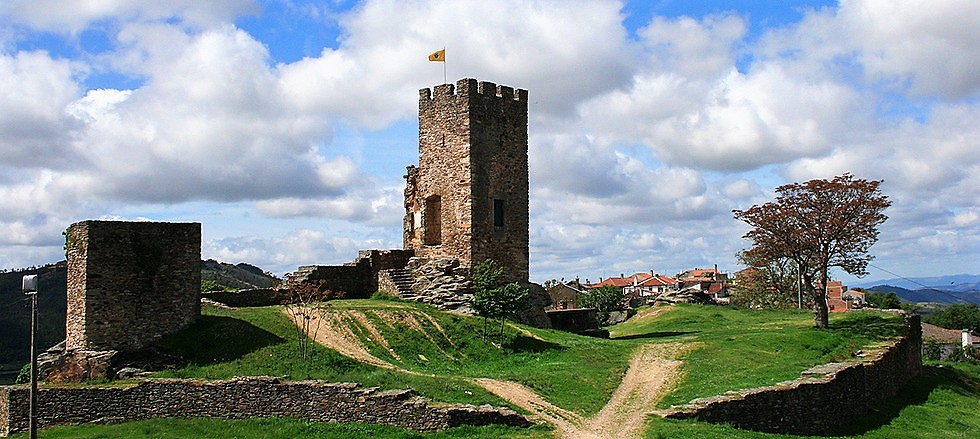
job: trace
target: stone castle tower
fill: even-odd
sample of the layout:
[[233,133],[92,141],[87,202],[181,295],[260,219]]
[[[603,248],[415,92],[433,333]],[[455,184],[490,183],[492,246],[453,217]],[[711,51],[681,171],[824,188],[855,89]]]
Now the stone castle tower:
[[420,90],[419,113],[419,167],[409,166],[405,193],[404,246],[423,258],[456,258],[462,266],[470,267],[490,258],[504,268],[504,281],[527,281],[529,271],[529,229],[528,118],[527,91],[469,79],[461,79],[455,84],[446,84]]

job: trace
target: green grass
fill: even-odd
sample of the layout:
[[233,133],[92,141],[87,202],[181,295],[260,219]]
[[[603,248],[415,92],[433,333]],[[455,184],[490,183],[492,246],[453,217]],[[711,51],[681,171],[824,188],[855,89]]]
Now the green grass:
[[[372,341],[368,331],[352,320],[347,322],[377,357],[410,371],[437,376],[431,377],[399,373],[356,362],[320,346],[313,346],[310,359],[299,359],[295,328],[278,307],[227,309],[205,308],[205,314],[197,325],[164,340],[166,349],[190,360],[191,364],[181,369],[157,373],[157,377],[221,379],[255,375],[285,376],[291,379],[315,379],[355,383],[386,388],[412,388],[422,395],[439,402],[504,405],[508,403],[464,379],[485,377],[517,381],[537,391],[554,404],[586,414],[595,413],[604,405],[618,384],[638,341],[601,340],[558,331],[526,329],[538,339],[507,325],[502,343],[496,345],[482,337],[483,319],[442,312],[423,304],[370,300],[341,300],[329,302],[334,310],[359,310],[381,331],[391,350]],[[412,315],[422,326],[428,337],[403,322],[381,319],[381,313],[400,312]],[[423,314],[431,316],[444,331],[443,336]]]
[[726,391],[764,386],[798,378],[801,372],[813,366],[827,362],[853,359],[852,354],[868,344],[897,335],[901,328],[901,318],[889,314],[865,312],[840,313],[832,316],[829,330],[814,329],[811,313],[804,311],[753,311],[725,307],[681,304],[674,310],[654,319],[628,321],[613,328],[612,336],[618,339],[644,339],[651,342],[670,342],[697,343],[698,347],[682,354],[684,379],[677,389],[660,403],[660,408],[685,403],[695,398],[713,396]]
[[[540,427],[524,428],[495,426],[451,428],[441,432],[423,433],[401,428],[380,425],[312,423],[304,420],[284,419],[264,419],[230,420],[192,418],[188,419],[157,419],[129,422],[116,425],[86,425],[54,427],[43,431],[39,436],[49,439],[71,438],[76,439],[138,438],[155,439],[216,438],[253,439],[289,439],[298,438],[343,439],[373,437],[397,439],[424,439],[472,438],[476,439],[513,438],[543,439],[554,437],[550,430]],[[27,438],[27,432],[9,436],[13,438]]]
[[200,321],[190,328],[163,340],[162,344],[168,350],[189,360],[190,364],[184,368],[156,373],[154,377],[173,378],[228,379],[233,377],[262,375],[282,377],[293,380],[315,379],[336,382],[353,382],[365,386],[392,389],[413,388],[423,395],[440,402],[505,405],[504,401],[475,385],[456,377],[433,378],[400,373],[357,362],[341,355],[335,351],[313,344],[310,348],[310,354],[307,359],[299,358],[295,328],[279,307],[223,309],[206,308]]
[[[859,422],[849,426],[836,437],[887,439],[921,439],[972,438],[980,429],[980,418],[977,414],[980,407],[980,366],[960,363],[932,363],[926,366],[924,375],[912,379],[897,396],[880,404]],[[755,439],[802,438],[797,436],[761,433],[736,429],[729,426],[693,421],[666,420],[656,417],[649,417],[646,438],[679,438],[716,439],[746,438]]]
[[[633,351],[642,344],[668,342],[695,343],[694,347],[683,354],[683,382],[660,406],[667,406],[736,389],[761,386],[797,378],[802,370],[824,362],[851,359],[854,351],[899,333],[901,320],[889,314],[853,313],[833,315],[830,330],[814,329],[810,312],[786,311],[750,311],[714,306],[683,305],[654,319],[634,320],[612,327],[614,339],[603,340],[557,331],[508,326],[502,340],[495,344],[482,339],[483,319],[448,314],[422,304],[374,300],[342,300],[329,303],[337,311],[359,311],[384,335],[389,347],[374,342],[366,328],[352,319],[347,322],[375,356],[403,368],[426,376],[396,372],[356,362],[315,344],[309,359],[298,358],[296,330],[278,307],[230,309],[207,308],[199,324],[163,341],[167,349],[192,361],[188,367],[156,374],[167,377],[225,379],[236,376],[261,375],[355,383],[389,389],[410,388],[437,402],[506,405],[504,401],[465,380],[469,377],[488,377],[522,382],[558,406],[589,416],[600,410],[619,383]],[[463,428],[430,435],[385,426],[321,424],[282,419],[246,420],[163,419],[110,426],[61,427],[45,430],[45,437],[395,437],[552,437],[548,428],[514,429],[499,427]],[[976,413],[980,367],[948,366],[929,368],[930,374],[916,379],[896,398],[881,405],[873,416],[850,432],[868,437],[956,437],[957,431],[979,431]],[[781,437],[691,421],[671,421],[653,418],[646,437]]]

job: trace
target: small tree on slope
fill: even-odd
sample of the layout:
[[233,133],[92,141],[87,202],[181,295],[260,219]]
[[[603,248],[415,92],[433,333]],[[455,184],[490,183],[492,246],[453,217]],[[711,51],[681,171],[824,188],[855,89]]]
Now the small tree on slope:
[[[866,268],[872,257],[867,251],[878,239],[878,226],[888,218],[882,213],[891,203],[879,188],[881,181],[856,179],[848,173],[829,180],[818,179],[776,187],[777,200],[743,210],[733,210],[734,217],[749,224],[754,228],[743,236],[753,242],[753,247],[745,252],[747,256],[762,261],[768,261],[787,258],[796,262],[803,280],[803,289],[812,296],[815,326],[821,328],[828,327],[827,285],[830,267],[838,267],[850,274],[861,276],[867,274]],[[820,281],[820,288],[815,288],[814,283]]]
[[471,306],[476,313],[484,318],[484,341],[487,337],[487,323],[489,319],[499,319],[500,323],[498,337],[503,337],[504,318],[522,310],[526,305],[526,298],[529,290],[516,283],[501,285],[499,279],[504,270],[492,261],[488,259],[474,267],[472,279],[473,297],[471,301]]

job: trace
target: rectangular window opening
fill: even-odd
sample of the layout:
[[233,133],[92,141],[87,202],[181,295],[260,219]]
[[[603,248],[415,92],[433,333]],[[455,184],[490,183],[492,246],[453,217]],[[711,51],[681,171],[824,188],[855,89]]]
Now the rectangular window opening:
[[437,245],[441,244],[441,196],[437,195],[433,195],[425,199],[423,222],[424,233],[423,234],[423,244],[428,245]]
[[504,227],[504,200],[498,199],[493,199],[493,219],[495,227]]

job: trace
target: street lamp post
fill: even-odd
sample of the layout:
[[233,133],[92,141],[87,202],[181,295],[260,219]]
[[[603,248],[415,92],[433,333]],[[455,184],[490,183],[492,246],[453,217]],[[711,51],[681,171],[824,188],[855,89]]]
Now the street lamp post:
[[37,370],[36,340],[37,324],[37,304],[38,282],[37,275],[24,275],[22,281],[22,289],[25,295],[31,296],[32,306],[30,345],[31,366],[30,369],[30,392],[29,415],[29,423],[30,439],[37,439],[37,379],[38,375]]

